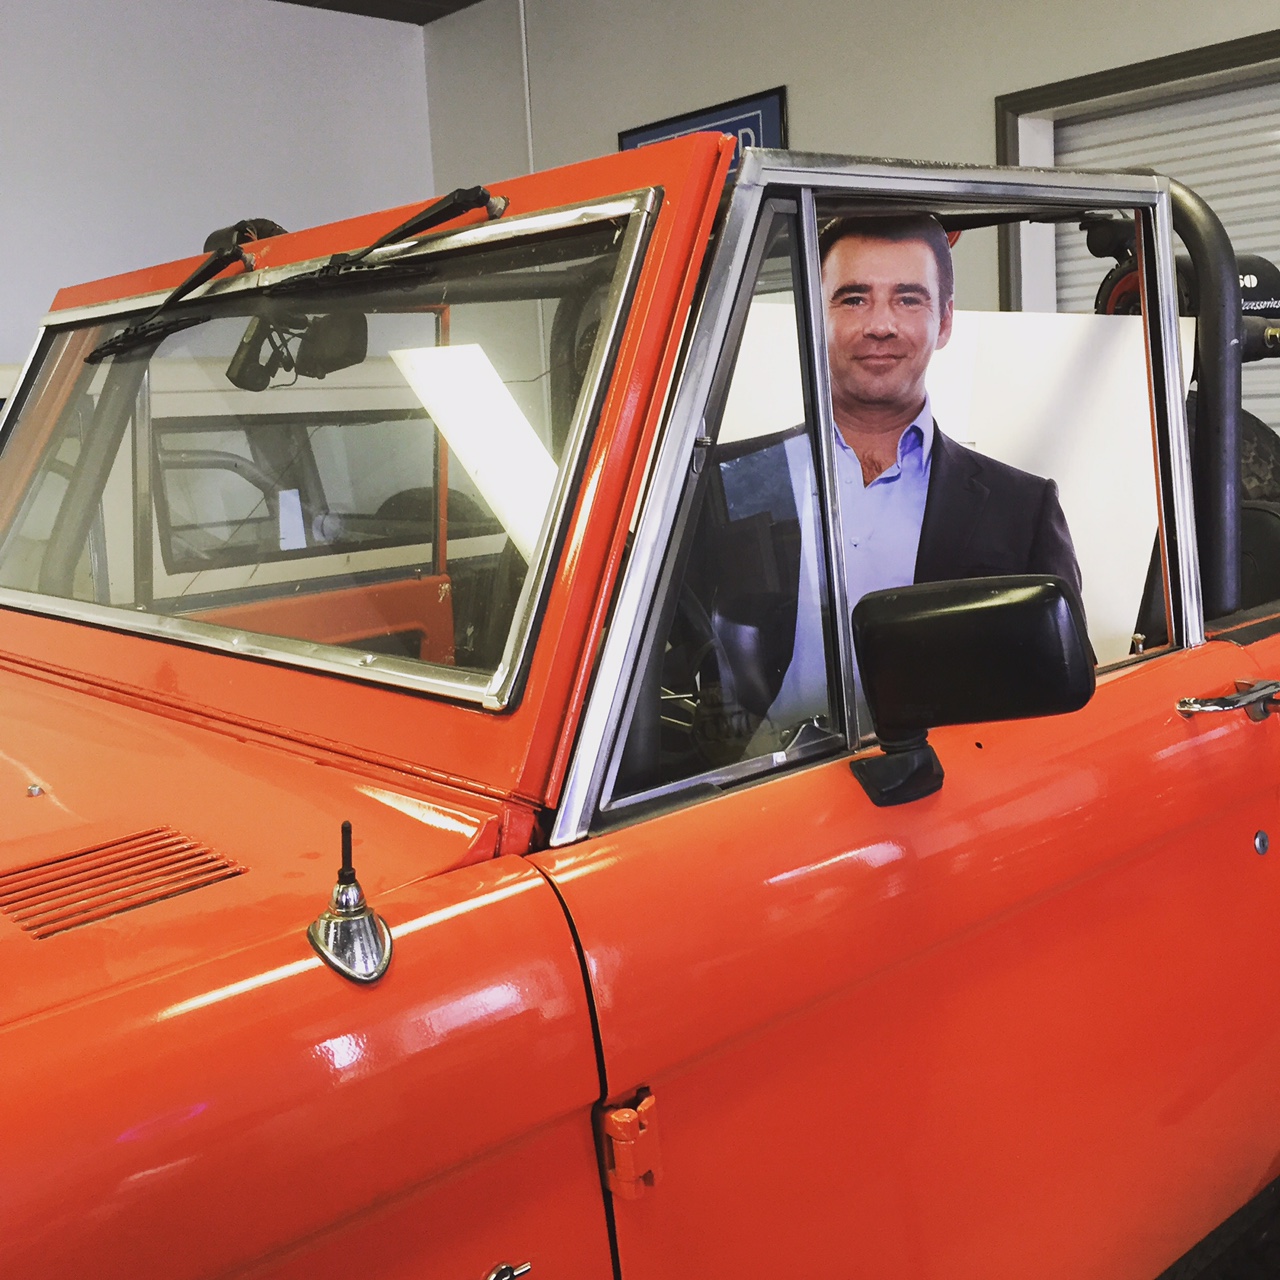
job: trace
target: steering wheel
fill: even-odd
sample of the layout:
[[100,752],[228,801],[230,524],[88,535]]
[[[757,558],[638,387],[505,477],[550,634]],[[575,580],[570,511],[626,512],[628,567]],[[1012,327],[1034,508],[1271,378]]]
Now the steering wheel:
[[663,659],[661,681],[660,774],[665,778],[681,777],[737,762],[759,721],[738,703],[733,669],[724,646],[703,603],[688,584],[684,584],[677,599],[676,611]]

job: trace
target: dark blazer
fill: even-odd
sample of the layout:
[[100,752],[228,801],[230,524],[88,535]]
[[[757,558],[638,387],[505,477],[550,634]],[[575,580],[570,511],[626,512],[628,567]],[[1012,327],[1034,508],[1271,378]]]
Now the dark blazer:
[[1054,574],[1066,580],[1080,598],[1081,576],[1055,482],[1027,473],[968,449],[944,436],[935,423],[930,475],[914,577],[915,583],[1011,574]]

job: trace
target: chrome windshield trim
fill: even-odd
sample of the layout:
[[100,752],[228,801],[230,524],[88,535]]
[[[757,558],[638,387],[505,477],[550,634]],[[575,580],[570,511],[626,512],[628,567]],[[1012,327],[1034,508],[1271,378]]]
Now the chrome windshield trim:
[[606,220],[629,214],[627,227],[603,315],[609,318],[607,331],[597,336],[565,445],[564,456],[571,463],[559,469],[549,508],[540,533],[534,562],[530,564],[503,653],[490,684],[489,695],[498,707],[505,707],[510,701],[523,674],[534,639],[533,622],[549,588],[551,575],[565,532],[565,523],[585,462],[587,438],[602,409],[606,378],[613,365],[626,317],[625,302],[634,290],[640,262],[660,195],[654,188],[624,201],[615,202],[614,211],[597,216],[594,220]]
[[[498,221],[430,237],[428,245],[412,242],[412,257],[482,247],[490,243],[572,229],[626,217],[627,221],[604,312],[606,327],[596,341],[565,448],[566,465],[560,469],[501,660],[492,675],[446,674],[448,669],[385,655],[350,651],[250,632],[230,630],[190,620],[118,609],[29,592],[0,589],[0,606],[168,640],[469,702],[492,711],[506,710],[517,690],[535,639],[533,625],[549,586],[564,534],[564,524],[584,465],[587,439],[602,407],[606,382],[626,320],[624,303],[634,289],[661,191],[648,188],[618,196]],[[192,297],[259,289],[328,261],[328,257],[216,283]],[[53,313],[58,329],[70,327],[72,315],[84,321],[139,309],[136,298],[99,308]],[[401,246],[393,245],[382,252],[405,257]]]
[[584,202],[549,211],[511,216],[388,246],[369,257],[369,261],[408,260],[435,253],[475,247],[516,234],[526,236],[571,229],[655,208],[656,188],[644,188],[614,198]]
[[54,617],[124,633],[143,635],[243,657],[271,660],[319,672],[490,705],[487,693],[489,679],[479,674],[439,675],[442,669],[404,659],[216,626],[187,619],[152,614],[0,587],[0,607],[30,614]]
[[[613,218],[626,217],[646,209],[654,198],[652,189],[643,189],[612,198],[584,202],[550,211],[504,217],[491,222],[432,234],[419,239],[386,246],[368,257],[367,261],[377,264],[421,257],[485,245],[492,241],[570,229]],[[218,298],[246,291],[265,289],[326,265],[332,255],[325,256],[216,279],[183,298],[184,305],[196,300]],[[130,314],[153,307],[169,296],[170,288],[80,307],[50,311],[43,320],[44,327],[61,327]]]
[[684,478],[692,462],[695,440],[703,429],[704,409],[733,314],[741,274],[752,245],[752,234],[762,197],[762,187],[741,176],[735,186],[680,367],[679,380],[661,436],[643,500],[636,535],[623,576],[550,837],[553,848],[585,837],[609,766],[609,757],[630,688],[630,677],[684,490]]
[[0,411],[0,450],[3,449],[10,418],[17,412],[17,408],[27,389],[27,384],[41,350],[47,330],[43,324],[38,332],[34,343],[21,367],[12,389]]
[[[99,321],[152,309],[167,298],[172,290],[166,289],[85,306],[47,312],[41,323],[47,328],[58,329],[80,325],[88,321]],[[245,282],[251,279],[253,288],[264,287],[271,272],[264,270],[259,272],[249,272],[230,280],[215,280],[195,290],[184,300],[217,297],[233,291],[242,291],[248,286]]]
[[1154,207],[1156,284],[1159,303],[1156,325],[1159,341],[1169,426],[1168,437],[1179,587],[1173,606],[1178,611],[1182,644],[1190,649],[1205,643],[1204,607],[1199,564],[1192,471],[1185,398],[1174,257],[1171,195],[1167,179],[1160,178],[1161,196]]

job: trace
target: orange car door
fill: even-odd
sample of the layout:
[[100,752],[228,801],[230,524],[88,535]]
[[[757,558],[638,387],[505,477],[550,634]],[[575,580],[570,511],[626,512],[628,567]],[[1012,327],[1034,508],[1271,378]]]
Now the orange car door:
[[799,1274],[802,1268],[885,1277],[1154,1276],[1276,1175],[1280,1101],[1268,1083],[1280,1069],[1277,862],[1255,852],[1255,833],[1276,828],[1272,727],[1239,717],[1183,720],[1172,708],[1188,691],[1221,692],[1256,672],[1246,653],[1215,644],[1137,666],[1104,681],[1088,708],[1067,718],[934,733],[947,778],[938,794],[902,808],[875,809],[840,758],[689,805],[543,857],[570,909],[588,962],[613,1103],[652,1091],[658,1178],[620,1189],[614,1205],[624,1277]]
[[[1280,936],[1280,872],[1275,855],[1277,725],[1240,714],[1180,716],[1178,699],[1225,693],[1264,674],[1248,648],[1223,642],[1172,648],[1103,670],[1091,704],[1069,716],[939,730],[930,735],[946,774],[940,792],[909,804],[876,808],[851,772],[842,717],[840,603],[821,545],[826,481],[814,411],[812,222],[804,195],[764,203],[754,238],[736,260],[746,282],[725,310],[723,360],[703,385],[710,405],[688,468],[692,476],[648,624],[653,635],[625,706],[624,743],[599,770],[602,800],[592,833],[537,857],[574,919],[594,1001],[608,1094],[599,1122],[624,1280],[717,1276],[861,1275],[891,1280],[1154,1276],[1275,1176],[1280,1139]],[[796,353],[791,384],[766,405],[743,371],[790,342]]]

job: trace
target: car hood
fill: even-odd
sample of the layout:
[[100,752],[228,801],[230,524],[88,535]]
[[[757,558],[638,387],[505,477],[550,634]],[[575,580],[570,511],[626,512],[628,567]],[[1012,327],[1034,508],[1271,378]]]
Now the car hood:
[[393,925],[395,891],[414,881],[494,855],[503,815],[501,802],[236,729],[213,726],[186,713],[143,707],[40,676],[0,670],[0,964],[6,974],[0,1025],[7,1025],[100,992],[194,966],[282,935],[296,934],[300,956],[312,955],[304,931],[326,905],[339,867],[341,822],[353,822],[356,873],[371,902]]

